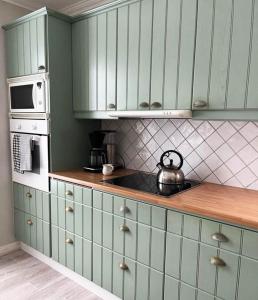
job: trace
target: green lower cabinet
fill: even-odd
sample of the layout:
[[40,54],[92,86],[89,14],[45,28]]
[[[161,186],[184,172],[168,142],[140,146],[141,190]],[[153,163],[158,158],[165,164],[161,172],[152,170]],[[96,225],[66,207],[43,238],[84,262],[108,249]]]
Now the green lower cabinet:
[[258,274],[258,261],[257,261],[243,257],[241,257],[241,266],[239,282],[238,293],[238,300],[257,300],[258,298],[258,286],[257,282]]
[[27,214],[19,210],[15,209],[14,214],[15,234],[16,240],[21,241],[27,245],[39,251],[47,256],[51,256],[50,241],[50,224],[44,221],[29,214]]

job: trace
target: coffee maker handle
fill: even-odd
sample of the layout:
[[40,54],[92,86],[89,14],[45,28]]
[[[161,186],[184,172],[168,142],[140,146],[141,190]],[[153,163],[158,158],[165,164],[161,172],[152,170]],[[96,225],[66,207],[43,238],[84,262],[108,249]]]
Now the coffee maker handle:
[[102,152],[101,156],[102,154],[102,164],[107,164],[107,157],[105,152]]

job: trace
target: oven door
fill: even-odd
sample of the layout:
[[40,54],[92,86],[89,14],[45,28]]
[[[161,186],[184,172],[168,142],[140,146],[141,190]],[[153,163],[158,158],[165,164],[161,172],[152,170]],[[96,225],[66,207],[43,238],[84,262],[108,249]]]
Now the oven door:
[[30,135],[32,139],[34,144],[32,154],[32,171],[24,171],[22,174],[14,170],[13,149],[13,138],[16,132],[11,132],[11,142],[12,164],[12,177],[13,181],[37,189],[47,192],[49,192],[49,182],[48,175],[49,167],[48,144],[48,136],[44,135],[39,135],[27,134],[25,135]]

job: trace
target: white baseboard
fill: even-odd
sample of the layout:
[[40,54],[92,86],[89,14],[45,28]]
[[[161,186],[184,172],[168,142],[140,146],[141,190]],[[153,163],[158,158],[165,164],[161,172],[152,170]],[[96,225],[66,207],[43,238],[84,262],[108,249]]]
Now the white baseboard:
[[13,242],[11,243],[0,247],[0,257],[9,253],[17,250],[20,249],[20,242],[16,241],[17,242]]
[[44,255],[38,251],[32,248],[21,242],[21,249],[43,262],[49,266],[53,269],[72,280],[81,286],[85,288],[104,300],[122,300],[94,283],[74,272],[50,258]]

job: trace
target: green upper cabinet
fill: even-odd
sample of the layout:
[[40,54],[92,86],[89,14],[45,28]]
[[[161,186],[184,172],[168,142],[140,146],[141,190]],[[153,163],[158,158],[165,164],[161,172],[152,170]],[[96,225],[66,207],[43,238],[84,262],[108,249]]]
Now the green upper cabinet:
[[47,71],[46,36],[46,15],[40,15],[42,16],[35,17],[27,21],[19,23],[9,27],[6,29],[7,61],[7,74],[8,78],[13,77],[35,74]]
[[205,110],[249,110],[258,109],[258,98],[257,79],[258,57],[258,1],[246,0],[225,0],[221,1],[207,0],[199,0],[198,5],[198,14],[195,63],[193,94],[193,109],[198,110],[202,109]]
[[106,112],[112,110],[124,111],[170,109],[191,109],[195,37],[197,1],[189,0],[139,0],[126,3],[97,14],[91,14],[73,23],[73,59],[74,109],[75,113],[96,112]]

